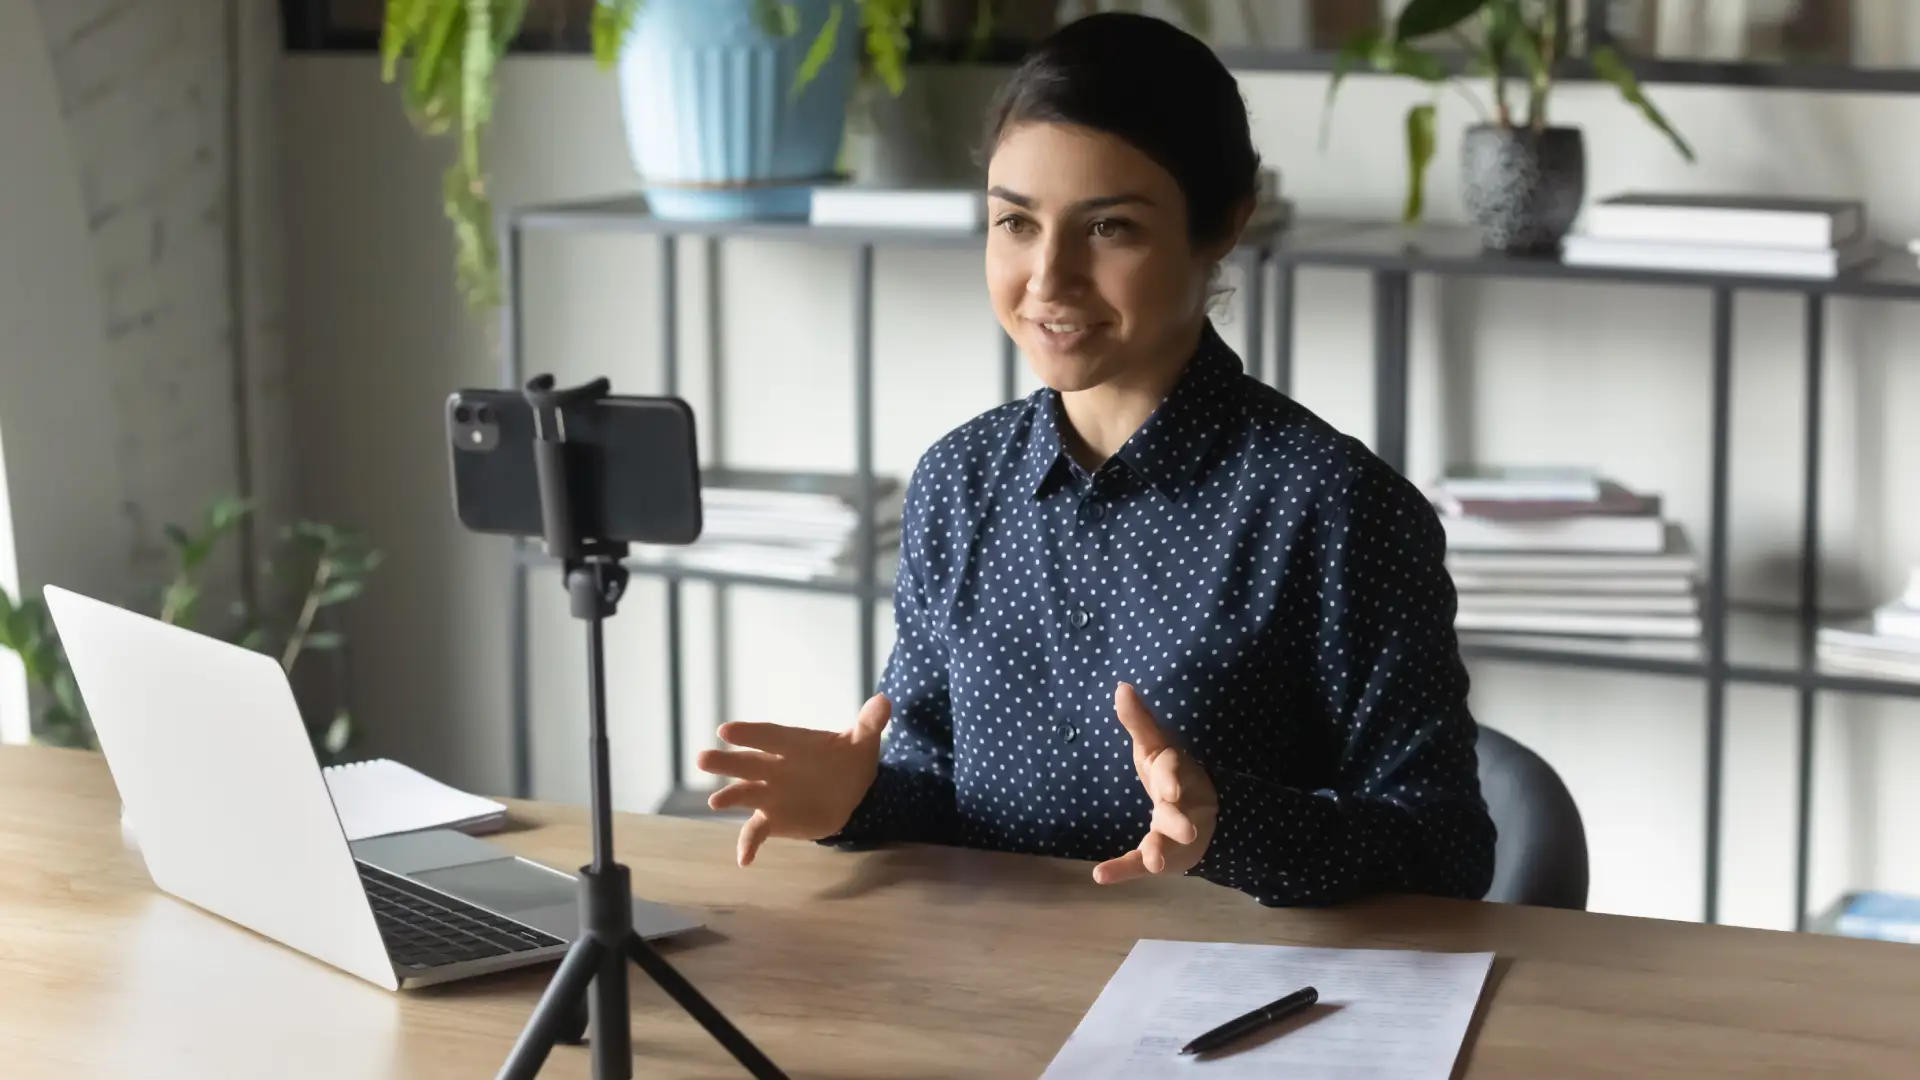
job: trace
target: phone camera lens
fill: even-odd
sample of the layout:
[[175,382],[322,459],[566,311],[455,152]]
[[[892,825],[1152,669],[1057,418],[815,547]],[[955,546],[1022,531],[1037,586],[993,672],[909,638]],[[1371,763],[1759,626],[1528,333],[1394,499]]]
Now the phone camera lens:
[[470,416],[470,411],[465,405],[455,407],[454,416],[456,422],[463,424],[468,423]]
[[490,424],[494,421],[494,415],[491,407],[485,406],[480,406],[477,411],[477,416],[480,422]]

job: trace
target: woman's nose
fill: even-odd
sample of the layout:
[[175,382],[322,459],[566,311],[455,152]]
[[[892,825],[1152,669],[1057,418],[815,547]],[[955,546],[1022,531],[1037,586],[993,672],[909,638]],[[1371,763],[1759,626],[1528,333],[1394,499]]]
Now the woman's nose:
[[1050,238],[1034,247],[1034,263],[1029,274],[1027,290],[1036,300],[1048,300],[1071,296],[1083,286],[1085,277],[1084,259],[1071,243]]

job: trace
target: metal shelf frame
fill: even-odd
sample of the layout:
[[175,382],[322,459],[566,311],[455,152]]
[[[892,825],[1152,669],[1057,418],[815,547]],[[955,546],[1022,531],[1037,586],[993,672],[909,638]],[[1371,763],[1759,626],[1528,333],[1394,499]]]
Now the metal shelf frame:
[[[1462,653],[1468,657],[1689,677],[1704,681],[1706,722],[1704,922],[1718,922],[1727,687],[1742,683],[1790,688],[1797,698],[1795,928],[1808,926],[1812,770],[1817,699],[1822,692],[1920,697],[1920,683],[1824,671],[1816,659],[1816,634],[1821,624],[1819,522],[1826,309],[1828,298],[1920,300],[1920,264],[1905,250],[1888,246],[1877,260],[1833,279],[1810,279],[1568,266],[1552,258],[1515,257],[1483,251],[1473,230],[1454,226],[1400,226],[1338,220],[1304,223],[1285,236],[1273,255],[1276,295],[1290,298],[1297,268],[1340,267],[1371,274],[1374,323],[1376,452],[1397,469],[1406,469],[1411,274],[1417,273],[1620,283],[1704,289],[1709,294],[1711,338],[1711,493],[1705,575],[1703,655],[1692,660],[1512,645],[1485,646],[1462,634]],[[1731,607],[1727,593],[1735,296],[1741,292],[1797,293],[1804,302],[1803,485],[1798,601],[1791,613],[1792,659],[1755,663],[1728,654]],[[1291,309],[1283,302],[1277,329],[1282,370],[1291,347]]]
[[[1461,654],[1477,659],[1696,679],[1704,685],[1706,720],[1704,921],[1718,921],[1727,687],[1740,683],[1793,689],[1797,713],[1795,926],[1807,927],[1814,708],[1822,692],[1920,698],[1920,683],[1825,670],[1816,658],[1815,635],[1821,622],[1818,525],[1826,302],[1829,297],[1920,300],[1920,267],[1909,253],[1889,247],[1880,260],[1831,280],[1571,267],[1552,259],[1511,257],[1483,251],[1472,230],[1451,226],[1406,227],[1359,220],[1305,219],[1280,232],[1250,236],[1233,258],[1244,273],[1248,371],[1284,393],[1292,389],[1295,276],[1300,267],[1343,268],[1369,274],[1372,282],[1375,452],[1396,469],[1406,469],[1413,274],[1637,283],[1707,291],[1711,332],[1711,501],[1705,572],[1704,632],[1697,657],[1682,657],[1528,645],[1462,633]],[[873,299],[875,254],[883,247],[978,249],[985,234],[903,229],[818,228],[802,222],[673,222],[651,217],[636,196],[516,208],[503,215],[501,257],[507,296],[502,311],[501,385],[517,389],[525,380],[522,237],[529,231],[628,232],[657,238],[660,254],[661,394],[680,393],[679,243],[690,238],[706,242],[714,308],[719,307],[718,255],[726,238],[783,240],[847,250],[853,283],[854,468],[861,493],[854,568],[850,574],[801,582],[632,561],[634,573],[664,579],[666,589],[670,789],[662,809],[682,811],[693,805],[683,775],[686,724],[682,587],[686,581],[705,581],[715,588],[716,723],[727,716],[727,600],[732,587],[787,589],[848,596],[859,602],[859,701],[877,686],[877,604],[891,595],[892,581],[878,564],[874,518]],[[1771,291],[1800,295],[1805,303],[1805,424],[1802,538],[1797,605],[1784,614],[1749,614],[1727,597],[1733,361],[1733,315],[1736,293]],[[510,574],[510,664],[513,782],[517,797],[531,794],[532,758],[528,607],[529,574],[550,561],[528,541],[516,541]],[[704,418],[712,465],[725,462],[725,421],[718,370],[707,379],[714,399]],[[1000,334],[1000,400],[1017,394],[1019,354],[1012,340]],[[1756,635],[1784,646],[1755,649],[1743,640]],[[1744,637],[1730,649],[1730,629]]]

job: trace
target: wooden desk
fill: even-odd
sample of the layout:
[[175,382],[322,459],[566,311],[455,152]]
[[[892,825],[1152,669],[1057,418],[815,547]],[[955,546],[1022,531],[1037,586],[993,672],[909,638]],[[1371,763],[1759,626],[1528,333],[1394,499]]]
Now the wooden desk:
[[[712,823],[628,816],[619,822],[619,847],[644,895],[707,912],[712,930],[667,949],[670,959],[795,1079],[1037,1078],[1137,938],[1158,937],[1323,945],[1488,950],[1501,954],[1460,1074],[1469,1079],[1515,1078],[1920,1077],[1920,947],[1496,905],[1394,898],[1338,910],[1274,911],[1195,879],[1094,886],[1084,864],[933,848],[851,854],[774,841],[749,872],[732,866],[732,829]],[[157,894],[119,838],[116,796],[101,760],[75,751],[0,747],[0,1073],[15,1080],[85,1077],[377,1080],[492,1077],[552,972],[551,965],[424,991],[392,995]],[[737,1079],[745,1075],[637,971],[633,971],[636,1077]],[[498,841],[524,854],[570,868],[586,858],[584,815],[573,809],[515,803],[516,828]],[[542,1077],[588,1077],[585,1050],[559,1047]]]

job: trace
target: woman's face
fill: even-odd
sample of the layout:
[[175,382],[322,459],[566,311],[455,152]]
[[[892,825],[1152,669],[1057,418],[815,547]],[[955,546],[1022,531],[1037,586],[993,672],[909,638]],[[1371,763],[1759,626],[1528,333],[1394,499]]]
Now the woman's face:
[[1204,312],[1210,269],[1217,255],[1195,251],[1188,239],[1185,199],[1175,179],[1145,154],[1116,136],[1080,127],[1047,123],[1023,123],[1005,131],[988,165],[989,227],[985,261],[987,282],[997,316],[1008,334],[1022,347],[1042,382],[1063,393],[1155,374],[1185,362],[1193,331]]

